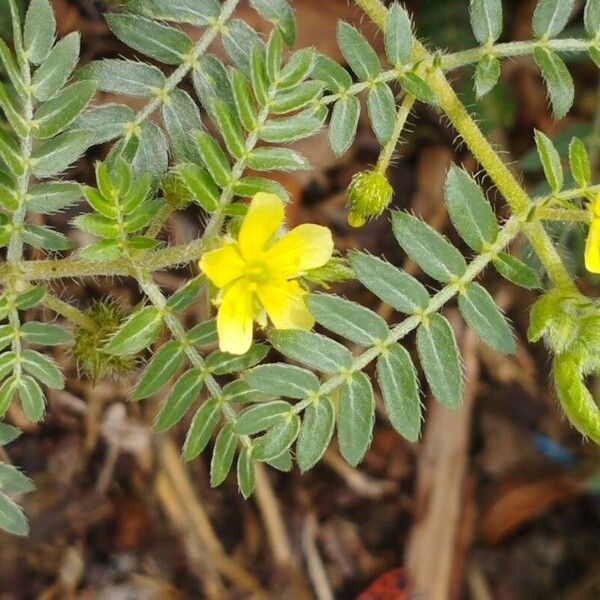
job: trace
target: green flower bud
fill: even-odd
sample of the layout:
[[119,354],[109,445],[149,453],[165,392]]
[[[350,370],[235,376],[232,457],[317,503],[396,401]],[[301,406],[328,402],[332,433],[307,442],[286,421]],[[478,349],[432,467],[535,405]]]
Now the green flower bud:
[[131,371],[135,368],[137,361],[135,356],[116,356],[105,353],[101,349],[129,315],[129,312],[113,300],[107,299],[96,303],[86,311],[86,315],[91,318],[97,326],[94,330],[79,328],[75,330],[73,352],[80,370],[96,384],[106,376],[116,377]]
[[348,190],[349,208],[348,222],[351,227],[360,227],[370,220],[379,217],[389,205],[392,199],[393,193],[393,189],[384,174],[376,171],[364,171],[355,175],[352,180]]

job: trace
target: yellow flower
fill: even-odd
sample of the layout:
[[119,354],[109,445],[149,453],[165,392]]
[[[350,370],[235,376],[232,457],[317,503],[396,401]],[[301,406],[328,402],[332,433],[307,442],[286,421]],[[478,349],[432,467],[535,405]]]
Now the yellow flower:
[[585,265],[587,270],[593,273],[600,274],[600,195],[594,202],[592,208],[592,218],[586,243],[585,254]]
[[266,323],[265,312],[277,329],[311,329],[315,322],[305,303],[306,290],[295,280],[306,271],[328,263],[333,251],[333,243],[330,230],[322,226],[311,224],[300,225],[279,239],[274,241],[284,221],[284,203],[274,194],[258,193],[253,198],[243,222],[237,240],[205,254],[200,261],[200,268],[221,291],[217,322],[220,350],[235,354],[245,354],[252,343],[253,323],[256,319],[262,325]]

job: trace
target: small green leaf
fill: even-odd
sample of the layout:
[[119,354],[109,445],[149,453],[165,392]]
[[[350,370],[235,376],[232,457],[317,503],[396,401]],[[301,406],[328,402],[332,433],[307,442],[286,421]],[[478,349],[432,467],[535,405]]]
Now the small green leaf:
[[350,368],[352,364],[352,356],[348,349],[336,342],[319,334],[301,330],[275,330],[270,333],[269,338],[274,348],[289,358],[307,366],[326,373],[335,373],[341,370]]
[[21,158],[18,144],[14,139],[4,128],[0,128],[0,157],[4,162],[17,177],[24,173],[24,164]]
[[46,59],[52,48],[56,34],[56,21],[53,9],[49,0],[32,0],[27,11],[24,26],[23,39],[24,49],[27,54],[28,59],[32,64],[39,65]]
[[170,0],[134,0],[127,3],[127,8],[158,20],[172,21],[182,23],[186,23],[202,27],[219,18],[220,10],[220,4],[215,0],[177,0],[177,3]]
[[26,342],[33,344],[45,345],[52,346],[68,344],[72,342],[72,337],[70,332],[62,327],[57,325],[48,324],[35,321],[31,321],[21,325],[20,332]]
[[459,353],[454,333],[448,321],[441,315],[435,313],[428,316],[428,321],[419,326],[417,333],[417,347],[424,373],[433,394],[439,402],[450,408],[455,409],[459,408],[462,400],[462,376]]
[[356,28],[345,22],[339,21],[337,28],[337,40],[343,55],[350,67],[361,80],[367,80],[376,77],[381,72],[381,67],[379,59],[376,53],[366,39]]
[[105,17],[109,27],[116,37],[134,49],[163,63],[177,65],[182,63],[191,52],[193,47],[191,39],[182,31],[136,15],[126,14],[109,13]]
[[535,140],[537,149],[541,161],[545,176],[553,192],[557,193],[561,191],[564,182],[564,178],[560,155],[551,140],[544,134],[538,130],[535,130]]
[[478,42],[482,45],[495,42],[501,36],[503,22],[502,5],[501,0],[470,0],[470,13],[471,27]]
[[169,95],[169,101],[164,103],[162,109],[163,120],[175,157],[180,161],[189,161],[193,163],[201,164],[201,156],[194,138],[194,133],[203,129],[200,113],[197,105],[185,91],[177,89]]
[[580,187],[585,188],[591,184],[592,178],[591,167],[587,150],[585,145],[582,140],[576,137],[573,137],[569,146],[569,159],[572,176]]
[[266,105],[270,98],[269,89],[269,83],[267,79],[264,50],[259,46],[255,46],[252,51],[250,69],[250,77],[255,96],[259,104],[262,106]]
[[265,57],[265,66],[267,78],[271,84],[275,84],[279,77],[279,75],[283,58],[283,46],[284,42],[281,33],[277,30],[272,30],[266,46]]
[[265,461],[268,464],[275,469],[282,472],[290,472],[292,469],[292,459],[290,450],[289,449],[273,459]]
[[40,213],[48,215],[57,212],[82,199],[81,188],[79,184],[66,181],[54,181],[50,183],[40,183],[29,188],[27,203],[27,208],[29,212]]
[[408,256],[428,274],[435,279],[442,282],[449,282],[456,278],[460,278],[466,270],[466,263],[464,258],[456,248],[443,236],[423,221],[405,212],[395,211],[392,217],[394,235]]
[[240,121],[247,131],[252,131],[256,126],[258,117],[254,100],[248,82],[243,74],[236,69],[231,68],[229,72],[229,79],[235,102],[235,105]]
[[38,383],[32,377],[27,376],[20,378],[18,392],[23,410],[26,416],[30,421],[35,423],[42,420],[45,412],[45,400],[44,395]]
[[35,136],[40,139],[52,138],[73,123],[90,102],[96,91],[96,84],[91,81],[81,81],[64,88],[58,95],[42,104],[34,114]]
[[259,171],[285,171],[308,170],[310,167],[308,160],[302,155],[296,151],[286,148],[272,148],[260,147],[254,149],[248,158],[247,163],[249,168]]
[[18,296],[15,303],[17,307],[21,310],[27,310],[36,306],[41,302],[46,295],[46,290],[41,287],[34,287],[29,290]]
[[335,428],[335,411],[331,400],[326,397],[315,400],[305,409],[296,447],[296,457],[301,473],[308,471],[321,459],[328,447]]
[[208,134],[202,131],[197,133],[196,138],[198,142],[202,159],[210,174],[216,183],[222,188],[226,187],[231,179],[231,169],[229,162],[225,153],[217,142]]
[[205,278],[202,276],[197,276],[189,281],[169,298],[167,305],[168,309],[175,312],[181,312],[192,306],[198,299],[203,286],[205,283]]
[[388,84],[380,83],[370,88],[368,94],[368,107],[369,117],[375,134],[380,144],[383,145],[391,139],[395,125],[396,107],[394,95]]
[[93,139],[93,132],[84,130],[77,131],[67,131],[54,138],[47,141],[33,152],[32,156],[33,166],[32,170],[35,175],[40,178],[44,178],[51,177],[60,173],[66,169],[84,153],[90,145]]
[[467,323],[479,336],[486,344],[502,353],[514,354],[516,350],[514,335],[507,321],[488,292],[481,286],[476,283],[472,282],[465,285],[465,291],[459,295],[458,304],[461,314]]
[[21,430],[16,427],[0,422],[0,446],[5,446],[9,444],[16,439],[22,434]]
[[497,271],[506,279],[522,287],[529,289],[541,289],[541,281],[537,272],[513,256],[503,253],[499,253],[493,260],[493,264]]
[[394,66],[409,63],[412,56],[413,37],[411,20],[405,8],[397,2],[394,2],[389,9],[387,23],[385,33],[385,47],[388,60]]
[[218,338],[216,324],[216,320],[213,319],[195,326],[187,332],[187,339],[191,344],[200,347],[215,344]]
[[332,151],[337,156],[341,156],[350,148],[355,138],[359,120],[361,107],[358,98],[354,96],[348,95],[334,104],[329,131],[329,140]]
[[452,165],[447,175],[445,185],[445,196],[448,209],[452,222],[464,241],[475,251],[481,252],[485,246],[493,244],[498,236],[498,224],[491,206],[480,187],[471,176],[459,167]]
[[33,481],[22,473],[15,467],[12,465],[0,463],[0,490],[7,493],[16,494],[28,493],[36,489]]
[[115,356],[123,356],[135,354],[151,345],[159,336],[163,328],[163,316],[160,310],[153,306],[148,306],[129,317],[125,323],[118,329],[104,348],[104,351]]
[[295,141],[312,136],[318,132],[322,125],[319,119],[304,114],[300,114],[287,118],[267,121],[260,130],[259,135],[260,139],[272,143],[286,143]]
[[301,368],[283,363],[276,363],[274,364],[260,365],[250,371],[244,378],[252,388],[262,392],[268,394],[292,398],[302,399],[317,392],[320,386],[320,380],[311,372]]
[[418,281],[407,273],[379,258],[355,251],[350,254],[351,265],[361,283],[379,298],[400,312],[407,314],[412,314],[418,310],[426,309],[430,300],[429,294],[424,286]]
[[219,422],[221,414],[221,405],[216,397],[205,402],[198,410],[195,415],[189,428],[183,448],[183,458],[187,461],[191,461],[201,454],[210,440]]
[[475,87],[477,99],[480,99],[488,93],[496,86],[501,74],[501,63],[496,57],[490,54],[485,54],[477,64],[475,72]]
[[0,38],[0,64],[3,65],[5,71],[17,94],[23,99],[27,97],[27,90],[23,80],[21,71],[10,48],[8,46],[5,41]]
[[29,534],[29,527],[25,516],[21,508],[4,494],[5,493],[0,492],[0,528],[12,535],[25,536]]
[[264,192],[274,194],[285,202],[289,202],[289,195],[286,189],[279,183],[269,179],[260,177],[243,177],[234,184],[234,191],[235,195],[243,197],[251,198],[259,192]]
[[253,389],[244,379],[237,379],[224,386],[221,396],[224,402],[239,405],[262,402],[273,398],[274,394],[272,393],[264,393]]
[[262,49],[263,45],[262,41],[258,33],[244,21],[237,19],[231,19],[227,25],[226,32],[221,38],[223,46],[227,54],[244,74],[249,77],[250,75],[250,64],[253,53],[255,47]]
[[294,53],[281,72],[278,84],[278,89],[282,90],[294,87],[302,82],[310,75],[315,63],[316,58],[314,49],[310,48],[306,48]]
[[187,163],[182,163],[177,165],[176,169],[184,184],[193,196],[196,202],[205,210],[210,213],[214,212],[219,207],[220,190],[210,175],[195,164]]
[[584,16],[584,23],[586,31],[591,38],[597,38],[600,33],[600,0],[587,0],[585,5]]
[[115,239],[119,237],[121,233],[121,230],[117,222],[98,214],[84,214],[74,218],[72,222],[74,226],[81,230],[96,236],[109,239]]
[[323,91],[323,84],[319,81],[309,81],[298,85],[290,89],[285,90],[276,94],[270,105],[271,110],[273,114],[284,114],[297,111],[306,107],[306,106],[315,102],[319,99]]
[[387,338],[389,331],[385,320],[372,311],[354,302],[333,295],[317,294],[312,294],[309,298],[307,303],[310,310],[318,323],[333,332],[353,342],[366,347],[374,344]]
[[94,135],[92,145],[98,145],[115,139],[121,136],[125,130],[127,125],[135,119],[135,113],[132,108],[121,104],[111,103],[98,106],[94,106],[78,117],[72,125],[72,129],[80,129],[93,131]]
[[49,358],[35,351],[30,350],[26,350],[21,353],[21,362],[25,370],[49,387],[55,389],[63,389],[65,382],[64,377],[54,362]]
[[287,402],[279,400],[271,402],[258,404],[244,411],[237,419],[234,425],[234,431],[239,435],[251,435],[271,428],[292,410],[292,406]]
[[[0,418],[4,416],[11,405],[19,384],[19,379],[15,376],[11,376],[0,385]],[[11,355],[13,365],[15,361],[14,353],[7,353],[0,358],[0,372],[6,371],[1,361],[8,355]]]
[[277,423],[262,436],[256,440],[253,455],[259,461],[266,461],[271,460],[277,457],[287,450],[297,438],[300,427],[300,418],[295,414],[291,413],[283,417]]
[[77,63],[79,57],[80,41],[80,36],[78,32],[73,32],[68,35],[57,43],[43,62],[33,75],[32,80],[32,87],[34,96],[39,100],[46,100],[54,96],[67,81],[71,75]]
[[425,103],[432,105],[436,104],[437,100],[435,94],[427,82],[413,72],[408,72],[399,78],[400,83],[408,93],[414,96],[419,100]]
[[296,24],[294,14],[292,8],[287,0],[250,0],[250,3],[261,16],[268,21],[272,22],[279,30],[284,40],[290,48],[294,45],[296,38]]
[[345,92],[352,84],[352,77],[348,72],[335,61],[328,57],[320,54],[316,59],[312,74],[313,79],[322,81],[326,84],[326,88],[335,93]]
[[141,132],[138,137],[138,148],[132,166],[136,176],[141,174],[150,173],[153,175],[161,175],[167,172],[169,164],[169,156],[167,140],[162,130],[155,123],[145,122],[141,126]]
[[536,38],[549,37],[556,37],[565,27],[573,10],[574,0],[539,0],[534,12],[532,24],[533,28],[533,32]]
[[166,431],[172,427],[182,419],[193,404],[198,400],[204,384],[205,372],[201,369],[196,368],[188,371],[179,378],[173,387],[172,391],[163,405],[155,421],[154,426],[158,432],[162,432]]
[[253,344],[249,350],[243,355],[236,355],[225,352],[217,351],[208,356],[206,363],[206,368],[216,375],[222,375],[242,371],[250,368],[261,362],[267,355],[269,351],[269,347],[263,344]]
[[341,454],[350,465],[355,466],[361,462],[372,440],[372,434],[375,418],[375,402],[371,382],[363,372],[355,372],[348,380],[343,383],[340,389],[339,401],[337,418],[338,440]]
[[82,69],[79,75],[80,79],[91,79],[97,81],[99,90],[135,97],[146,97],[154,95],[165,86],[166,80],[161,70],[155,66],[128,60],[110,59],[105,59],[92,62]]
[[228,72],[225,66],[221,61],[211,54],[205,54],[199,58],[193,72],[193,81],[196,92],[202,104],[208,112],[210,109],[212,101],[216,98],[220,98],[228,102],[233,108],[235,104],[231,87],[228,76]]
[[403,347],[397,343],[386,347],[377,360],[377,376],[383,396],[387,414],[393,427],[404,437],[411,442],[419,441],[422,419],[422,409],[419,394],[419,386],[416,371],[409,352]]
[[132,398],[133,401],[138,401],[148,397],[158,392],[175,374],[181,367],[183,363],[185,354],[182,346],[177,340],[171,340],[164,345],[155,353],[145,369],[133,393]]
[[48,228],[32,225],[27,225],[23,227],[22,236],[24,242],[35,247],[52,251],[58,251],[67,250],[72,247],[71,241],[63,234],[52,230]]
[[232,428],[232,424],[226,424],[221,430],[218,435],[214,447],[211,461],[210,476],[210,481],[211,487],[215,487],[221,484],[227,476],[231,468],[233,462],[237,441],[237,437]]
[[554,116],[557,120],[563,118],[569,111],[573,103],[574,97],[574,86],[573,81],[568,69],[563,61],[556,53],[544,47],[537,46],[534,50],[534,57],[537,64],[540,69],[547,86]]
[[247,448],[243,448],[238,457],[237,468],[238,485],[244,499],[248,499],[252,494],[255,488],[256,480],[255,464],[252,458],[251,450]]
[[211,117],[215,123],[219,132],[221,135],[230,154],[237,159],[240,159],[246,151],[245,145],[245,141],[241,126],[237,119],[237,115],[229,105],[223,100],[219,98],[216,98],[212,101],[210,111]]

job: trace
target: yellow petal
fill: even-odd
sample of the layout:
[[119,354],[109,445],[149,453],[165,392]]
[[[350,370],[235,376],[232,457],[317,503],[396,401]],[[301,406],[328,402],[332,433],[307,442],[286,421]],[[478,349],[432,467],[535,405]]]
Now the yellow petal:
[[331,232],[327,227],[311,224],[304,224],[295,228],[272,246],[268,251],[265,260],[269,268],[274,269],[279,277],[289,277],[297,275],[301,272],[322,266],[331,258],[334,247]]
[[204,254],[199,262],[199,266],[202,271],[218,288],[222,288],[234,281],[242,276],[245,264],[239,252],[237,244],[228,244],[216,250]]
[[307,330],[312,328],[315,322],[314,318],[308,309],[305,302],[306,291],[295,281],[284,281],[260,285],[257,291],[259,299],[275,327],[279,329],[302,329]]
[[252,342],[253,328],[254,297],[247,281],[241,279],[230,287],[225,293],[217,314],[217,327],[219,342],[219,350],[233,354],[243,354],[247,352]]
[[284,209],[282,200],[273,194],[263,193],[258,193],[253,198],[240,230],[238,239],[242,256],[247,260],[251,260],[264,250],[278,232],[284,220]]
[[598,218],[592,221],[587,238],[585,252],[585,265],[587,270],[593,273],[600,273],[600,219]]

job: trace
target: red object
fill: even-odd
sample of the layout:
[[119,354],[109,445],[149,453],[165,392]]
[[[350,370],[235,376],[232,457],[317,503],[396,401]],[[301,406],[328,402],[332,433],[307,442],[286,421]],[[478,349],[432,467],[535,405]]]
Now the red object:
[[357,597],[357,600],[409,600],[411,596],[410,589],[410,582],[407,574],[405,568],[395,568],[385,573],[372,582],[370,586]]

